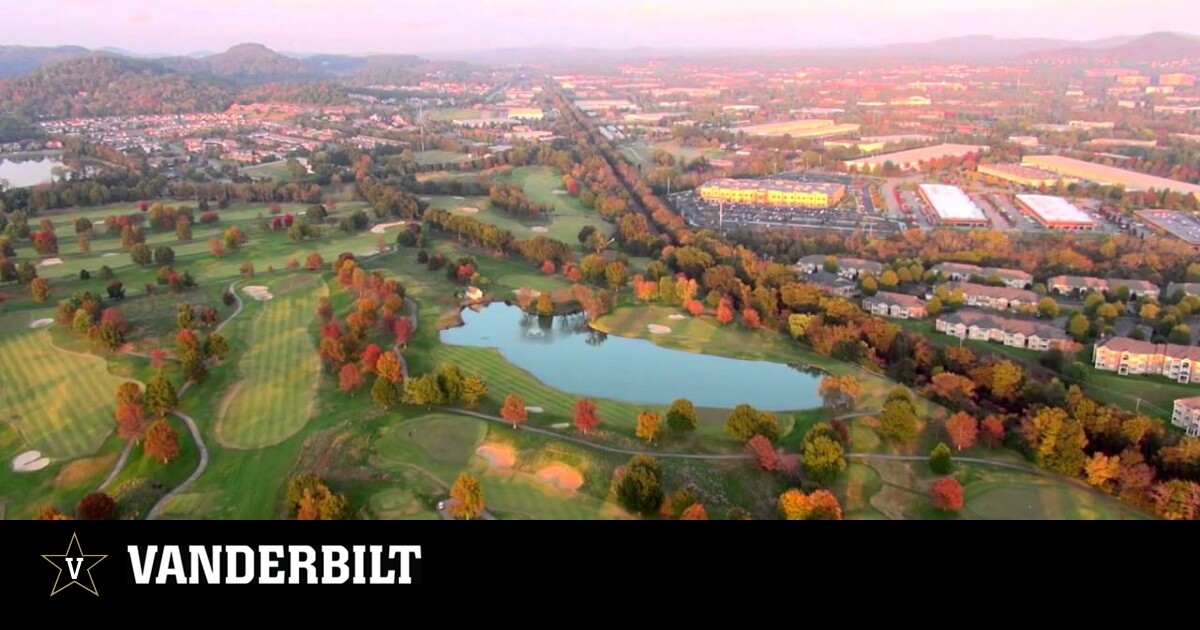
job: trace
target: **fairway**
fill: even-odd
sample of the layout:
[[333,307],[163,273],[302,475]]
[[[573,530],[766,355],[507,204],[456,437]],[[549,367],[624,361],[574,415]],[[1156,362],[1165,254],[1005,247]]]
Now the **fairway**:
[[220,442],[229,448],[252,449],[277,444],[299,431],[308,421],[314,408],[316,383],[322,368],[307,327],[313,320],[313,309],[319,296],[326,293],[326,286],[317,275],[297,275],[269,285],[275,299],[262,303],[251,327],[248,343],[250,348],[237,366],[242,380],[234,384],[221,403],[216,430]]
[[[457,470],[466,464],[486,435],[486,426],[482,420],[458,416],[440,415],[431,415],[407,421],[388,427],[376,446],[377,456],[390,463],[408,463],[431,469],[440,478],[448,478],[453,474],[450,470]],[[440,465],[446,465],[448,469],[442,470]]]
[[970,483],[963,489],[966,500],[965,514],[975,518],[998,520],[1106,520],[1143,519],[1147,517],[1109,497],[1101,496],[1086,489],[1076,486],[1067,480],[1038,478],[1027,475],[992,472],[979,481]]
[[409,490],[401,488],[390,488],[378,492],[370,497],[368,504],[375,517],[381,520],[437,520],[439,517],[436,512],[424,508]]
[[47,329],[32,331],[14,323],[20,317],[8,317],[4,323],[8,330],[0,343],[0,419],[15,427],[28,447],[53,460],[73,458],[93,453],[114,427],[115,390],[125,380],[107,372],[105,361],[95,356],[70,353],[56,348]]

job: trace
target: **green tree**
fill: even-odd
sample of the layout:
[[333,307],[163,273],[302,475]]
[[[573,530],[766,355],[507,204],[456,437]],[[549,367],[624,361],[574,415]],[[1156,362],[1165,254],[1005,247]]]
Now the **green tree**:
[[655,458],[645,455],[635,455],[626,466],[617,483],[616,491],[618,502],[623,508],[632,513],[650,514],[655,512],[663,505],[664,493],[662,486],[662,469],[660,464]]
[[392,408],[399,402],[400,394],[395,383],[385,377],[377,376],[373,385],[371,394],[372,400],[376,406],[386,410]]
[[726,421],[725,431],[731,438],[744,443],[756,435],[762,435],[772,441],[779,437],[780,429],[777,418],[771,412],[761,412],[749,405],[744,404],[736,406]]
[[860,280],[860,288],[864,295],[871,296],[875,295],[879,289],[879,284],[873,276],[869,274],[865,274]]
[[415,405],[434,405],[443,403],[443,392],[439,386],[437,377],[432,374],[426,374],[420,377],[407,379],[404,383],[404,403]]
[[130,252],[131,258],[134,263],[140,266],[148,265],[152,261],[153,254],[150,248],[142,242],[133,246]]
[[807,431],[803,440],[802,453],[803,469],[806,477],[819,484],[827,485],[836,479],[847,466],[843,447],[831,425],[822,422]]
[[1036,462],[1039,466],[1063,475],[1073,477],[1078,476],[1084,467],[1086,455],[1082,449],[1088,444],[1082,423],[1070,417],[1065,410],[1055,407],[1043,407],[1034,415],[1023,420],[1020,427],[1021,435],[1034,452]]
[[1090,328],[1090,323],[1087,317],[1081,313],[1077,313],[1068,320],[1067,332],[1077,341],[1081,342],[1086,341]]
[[883,272],[880,277],[878,283],[883,289],[892,290],[896,289],[899,285],[899,278],[895,271],[888,269]]
[[943,475],[948,474],[952,471],[953,467],[950,448],[946,444],[939,442],[931,451],[929,457],[929,465],[934,473]]
[[487,386],[482,377],[476,374],[468,375],[465,380],[464,378],[461,398],[469,406],[473,406],[480,400],[486,396],[488,392]]
[[909,442],[918,435],[919,421],[915,406],[910,398],[892,398],[888,400],[884,405],[879,416],[882,433],[887,437],[898,442]]
[[146,382],[146,390],[143,396],[144,405],[147,412],[161,419],[167,413],[178,407],[178,398],[175,388],[169,380],[162,376],[153,376]]
[[1059,307],[1056,301],[1048,296],[1040,300],[1037,307],[1039,313],[1042,317],[1051,318],[1057,317],[1059,313]]
[[678,432],[686,432],[695,430],[697,423],[697,416],[695,408],[693,404],[689,399],[681,398],[672,402],[667,412],[666,417],[668,427],[673,431]]
[[1191,345],[1191,336],[1190,327],[1185,324],[1179,324],[1172,329],[1168,336],[1168,342],[1172,344],[1183,345]]
[[214,332],[209,334],[204,344],[204,352],[205,356],[221,359],[228,353],[228,344],[221,333]]
[[449,404],[453,404],[462,399],[464,392],[464,378],[459,367],[448,364],[441,367],[437,373],[436,380],[444,401]]
[[165,246],[159,246],[154,250],[153,257],[155,263],[161,265],[169,265],[173,263],[175,259],[175,253],[172,248]]

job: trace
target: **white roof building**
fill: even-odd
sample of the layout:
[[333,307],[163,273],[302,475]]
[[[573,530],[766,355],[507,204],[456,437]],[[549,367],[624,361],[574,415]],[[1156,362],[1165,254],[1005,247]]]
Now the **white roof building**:
[[1062,197],[1031,194],[1017,194],[1016,198],[1020,205],[1038,222],[1045,227],[1050,228],[1073,229],[1090,229],[1094,227],[1095,221],[1087,214]]
[[955,186],[938,184],[921,184],[920,189],[921,195],[943,222],[949,224],[987,224],[988,220],[985,213],[959,188]]

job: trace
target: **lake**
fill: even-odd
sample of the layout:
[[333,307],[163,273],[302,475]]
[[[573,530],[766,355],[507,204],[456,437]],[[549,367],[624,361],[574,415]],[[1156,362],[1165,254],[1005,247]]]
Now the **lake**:
[[[668,404],[678,398],[687,398],[700,407],[731,408],[744,402],[762,410],[778,411],[810,408],[822,405],[817,389],[820,377],[780,363],[733,359],[664,348],[648,340],[606,335],[588,328],[583,315],[542,318],[528,315],[517,307],[495,302],[478,310],[464,309],[461,315],[465,325],[440,331],[440,339],[446,344],[497,348],[508,361],[525,370],[550,387],[572,394],[644,404]],[[461,368],[470,373],[469,364]]]
[[54,158],[48,157],[46,158],[14,161],[7,159],[0,160],[0,179],[6,180],[11,188],[17,188],[31,186],[52,181],[54,167],[64,166],[62,162]]

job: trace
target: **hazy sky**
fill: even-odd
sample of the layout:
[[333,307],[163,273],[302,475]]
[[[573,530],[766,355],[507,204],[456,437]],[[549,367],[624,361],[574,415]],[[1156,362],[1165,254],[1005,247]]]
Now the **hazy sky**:
[[91,47],[115,46],[140,52],[183,53],[199,50],[220,51],[236,43],[252,41],[283,51],[356,53],[367,52],[418,53],[551,44],[612,48],[639,46],[688,47],[763,47],[864,46],[972,34],[1090,39],[1165,30],[1200,33],[1200,14],[1193,0],[491,0],[139,0],[2,0],[7,28],[2,43],[34,45],[76,44]]

